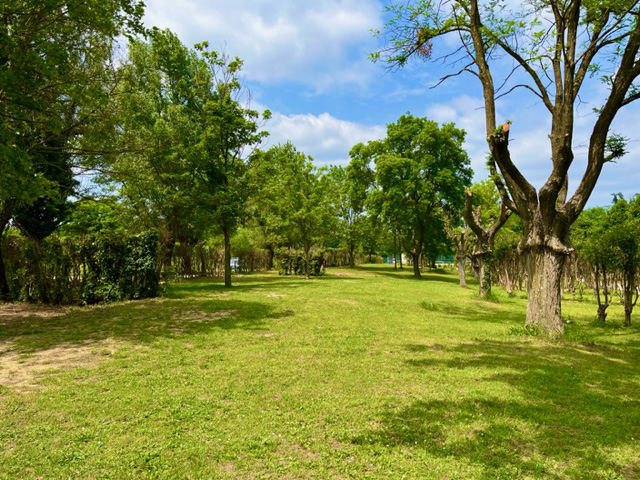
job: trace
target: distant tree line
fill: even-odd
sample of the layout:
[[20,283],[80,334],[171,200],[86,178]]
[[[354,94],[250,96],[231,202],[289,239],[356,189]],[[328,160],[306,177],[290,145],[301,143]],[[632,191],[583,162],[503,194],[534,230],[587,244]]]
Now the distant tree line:
[[[258,112],[250,108],[250,94],[242,84],[242,60],[210,49],[206,41],[188,49],[172,31],[142,28],[143,4],[137,0],[41,2],[9,1],[0,5],[0,138],[0,299],[66,303],[91,303],[158,295],[162,280],[199,275],[223,275],[225,286],[232,286],[232,268],[244,272],[273,269],[283,274],[321,275],[325,265],[355,265],[385,257],[401,268],[404,253],[417,279],[443,255],[454,255],[462,287],[469,268],[479,283],[479,296],[490,296],[492,284],[501,284],[510,292],[535,289],[537,303],[543,290],[535,266],[544,252],[530,242],[537,220],[526,215],[526,200],[506,194],[505,185],[518,194],[512,182],[498,172],[508,161],[500,145],[508,140],[509,123],[490,130],[489,178],[473,185],[469,158],[463,148],[465,131],[406,113],[388,125],[385,138],[353,146],[348,166],[315,167],[313,159],[288,142],[264,149],[269,111]],[[617,294],[624,306],[627,324],[638,296],[638,196],[628,201],[618,196],[610,209],[576,210],[573,224],[544,265],[548,270],[561,249],[560,288],[579,296],[588,288],[598,302],[598,317],[604,322],[607,309]],[[117,46],[123,37],[128,41],[125,58],[121,58]],[[550,334],[562,329],[553,322],[548,325]],[[622,146],[611,159],[624,154]]]

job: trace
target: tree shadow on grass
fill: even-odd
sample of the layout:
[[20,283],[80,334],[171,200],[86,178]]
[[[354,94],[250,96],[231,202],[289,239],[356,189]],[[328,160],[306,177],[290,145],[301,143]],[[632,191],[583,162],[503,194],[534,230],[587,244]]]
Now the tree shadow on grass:
[[343,276],[338,276],[330,274],[312,278],[308,280],[303,276],[260,276],[256,275],[234,279],[231,289],[224,286],[223,279],[212,277],[189,279],[170,285],[163,297],[177,299],[204,295],[221,296],[226,296],[240,291],[245,292],[268,290],[275,291],[293,289],[329,281],[352,280],[363,280],[359,277]]
[[406,280],[420,281],[443,282],[457,284],[460,282],[457,276],[453,276],[449,274],[423,273],[419,278],[411,274],[397,273],[394,271],[389,272],[385,271],[375,271],[376,275],[391,277]]
[[[430,456],[464,458],[483,467],[484,478],[515,478],[524,476],[538,478],[640,478],[640,459],[636,449],[618,455],[614,450],[637,444],[640,428],[640,403],[637,393],[640,382],[640,358],[637,351],[628,351],[605,346],[581,347],[565,345],[478,341],[453,347],[434,345],[406,345],[409,358],[404,361],[409,368],[423,370],[469,369],[474,372],[475,383],[459,389],[460,398],[448,400],[420,400],[398,408],[391,408],[381,413],[378,428],[362,433],[352,441],[357,444],[390,445],[423,450]],[[508,385],[507,389],[500,388],[501,395],[492,395],[491,386],[497,382]]]
[[489,302],[482,302],[480,301],[462,305],[435,301],[431,302],[427,300],[423,300],[419,305],[426,312],[430,312],[430,315],[437,315],[441,314],[448,317],[452,317],[457,321],[459,320],[467,322],[494,323],[508,325],[524,325],[525,319],[525,313],[515,313],[512,309],[506,310],[500,307],[500,304],[496,304]]
[[293,315],[292,311],[275,307],[264,303],[240,300],[228,298],[197,300],[192,299],[161,298],[78,309],[61,316],[46,318],[27,316],[2,319],[0,323],[0,343],[8,342],[12,350],[27,353],[48,349],[55,346],[91,343],[107,339],[128,341],[135,343],[152,343],[161,337],[174,337],[182,335],[194,335],[219,330],[243,329],[248,330],[258,330],[266,328],[268,321]]

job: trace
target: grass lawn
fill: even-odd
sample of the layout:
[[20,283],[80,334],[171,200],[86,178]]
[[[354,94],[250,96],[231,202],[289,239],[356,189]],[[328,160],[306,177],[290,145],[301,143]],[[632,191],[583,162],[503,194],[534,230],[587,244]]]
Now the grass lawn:
[[178,283],[165,298],[91,308],[73,309],[61,316],[54,311],[1,310],[0,333],[0,478],[506,478],[640,478],[640,329],[622,327],[622,306],[612,305],[606,325],[592,324],[597,309],[592,301],[563,302],[563,315],[570,320],[565,341],[551,341],[528,335],[523,328],[526,300],[510,297],[496,288],[496,302],[477,299],[475,287],[459,289],[455,274],[425,274],[421,281],[385,265],[330,271],[327,276],[308,280],[264,273],[235,279],[235,287],[226,291],[218,280],[202,279]]

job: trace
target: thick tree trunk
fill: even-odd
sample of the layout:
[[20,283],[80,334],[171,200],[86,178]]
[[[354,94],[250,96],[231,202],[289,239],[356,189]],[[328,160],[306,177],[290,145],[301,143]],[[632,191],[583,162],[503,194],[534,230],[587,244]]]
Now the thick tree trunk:
[[456,261],[456,263],[459,275],[459,286],[465,288],[466,288],[467,284],[466,281],[465,268],[466,258],[463,253],[463,255],[459,256],[457,256]]
[[419,278],[421,278],[420,265],[420,253],[418,252],[419,253],[412,252],[411,255],[412,255],[413,271],[414,277]]
[[561,283],[563,266],[566,259],[566,255],[544,247],[532,247],[528,254],[528,300],[526,320],[526,326],[536,327],[545,333],[553,336],[564,332],[564,325],[561,315]]
[[224,287],[232,287],[231,278],[231,254],[230,233],[228,229],[224,227],[223,231],[224,241]]
[[475,258],[477,258],[478,271],[479,289],[479,296],[483,298],[487,296],[491,293],[491,276],[490,267],[486,261],[485,255],[479,255]]
[[350,246],[349,244],[349,253],[348,251],[349,257],[349,266],[353,268],[354,266],[355,268],[355,254],[354,249],[355,251],[355,245],[351,244]]

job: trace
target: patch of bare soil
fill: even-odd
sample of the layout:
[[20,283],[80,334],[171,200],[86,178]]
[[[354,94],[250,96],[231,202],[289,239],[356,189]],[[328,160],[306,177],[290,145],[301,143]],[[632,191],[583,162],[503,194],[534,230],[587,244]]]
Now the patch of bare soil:
[[179,320],[199,323],[202,322],[208,322],[231,317],[238,311],[234,310],[228,310],[213,312],[209,312],[193,310],[188,311],[182,311],[175,314],[174,317],[175,320]]
[[46,350],[37,352],[27,357],[12,349],[10,344],[0,344],[0,385],[18,391],[28,391],[39,387],[39,379],[47,372],[58,370],[67,370],[75,368],[91,368],[97,366],[99,359],[106,355],[110,355],[120,348],[125,342],[109,339],[101,341],[78,344],[65,343]]
[[58,306],[45,306],[25,304],[2,303],[0,306],[0,324],[5,324],[31,317],[48,318],[64,315],[67,311],[66,308]]
[[285,296],[285,295],[277,293],[271,292],[267,293],[266,292],[266,297],[271,298],[284,298]]

